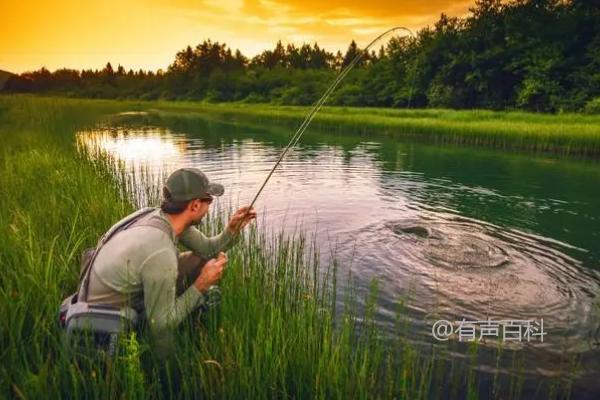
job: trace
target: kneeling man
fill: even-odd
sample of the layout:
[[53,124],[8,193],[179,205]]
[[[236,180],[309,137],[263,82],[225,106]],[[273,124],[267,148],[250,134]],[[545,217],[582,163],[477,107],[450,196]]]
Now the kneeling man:
[[[172,329],[193,311],[204,303],[207,290],[219,282],[224,268],[227,263],[227,257],[224,252],[234,243],[239,233],[257,214],[245,206],[236,211],[221,234],[213,237],[207,237],[194,227],[208,212],[214,196],[221,196],[225,190],[221,184],[210,182],[206,175],[196,168],[183,168],[172,173],[168,178],[163,189],[163,199],[160,207],[142,217],[143,223],[136,223],[124,230],[117,232],[99,251],[91,267],[88,284],[87,299],[89,303],[106,304],[116,306],[128,305],[143,314],[157,342],[159,352],[164,356],[169,352],[172,344]],[[178,242],[191,251],[178,252]]]

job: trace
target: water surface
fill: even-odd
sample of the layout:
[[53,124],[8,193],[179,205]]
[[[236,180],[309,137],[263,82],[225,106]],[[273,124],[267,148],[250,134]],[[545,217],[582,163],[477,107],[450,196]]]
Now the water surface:
[[[351,269],[360,294],[365,294],[373,277],[380,282],[381,299],[377,317],[380,324],[393,331],[398,301],[405,299],[414,340],[427,342],[434,320],[530,319],[544,322],[545,341],[509,343],[529,360],[529,373],[551,377],[557,371],[559,358],[566,353],[581,355],[588,376],[599,376],[598,346],[600,269],[600,163],[460,147],[429,145],[385,138],[374,134],[352,135],[341,132],[319,132],[309,129],[297,147],[289,152],[256,204],[270,228],[294,229],[300,220],[304,229],[315,233],[324,261],[335,251],[341,277]],[[181,166],[196,166],[227,188],[219,203],[245,204],[250,201],[293,132],[288,128],[241,125],[198,118],[159,117],[151,115],[123,115],[117,123],[80,132],[77,139],[86,146],[102,149],[122,160],[131,174],[139,174],[139,167],[148,168],[157,178]]]

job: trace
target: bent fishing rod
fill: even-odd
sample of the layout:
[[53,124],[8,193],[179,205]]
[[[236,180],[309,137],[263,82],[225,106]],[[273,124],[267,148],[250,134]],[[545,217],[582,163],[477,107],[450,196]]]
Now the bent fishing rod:
[[393,32],[401,30],[408,32],[412,38],[414,35],[410,29],[404,27],[394,27],[384,32],[371,41],[364,49],[357,54],[345,68],[343,68],[321,97],[319,98],[296,131],[280,155],[257,192],[238,224],[241,224],[247,216],[265,187],[267,183],[289,150],[296,145],[312,120],[332,93],[338,86],[344,78],[363,57],[366,54],[368,54],[370,48],[385,36]]

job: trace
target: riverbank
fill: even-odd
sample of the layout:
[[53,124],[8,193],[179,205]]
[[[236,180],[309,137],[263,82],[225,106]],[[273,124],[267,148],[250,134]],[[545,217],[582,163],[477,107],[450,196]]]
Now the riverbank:
[[[381,135],[396,138],[404,138],[431,143],[488,147],[504,151],[539,152],[578,157],[600,158],[600,115],[568,114],[554,115],[514,111],[424,109],[399,109],[344,107],[323,107],[310,125],[314,128],[321,128],[341,134],[354,134],[366,136]],[[299,126],[309,111],[311,107],[293,106],[278,106],[265,104],[176,102],[172,101],[139,101],[93,100],[40,97],[40,99],[58,99],[63,102],[119,105],[123,110],[146,111],[168,114],[172,116],[188,116],[193,113],[223,120],[256,124],[275,123],[288,126],[293,130]],[[30,98],[29,96],[2,96],[6,99]]]
[[[144,338],[130,338],[123,348],[124,354],[104,373],[95,364],[79,368],[68,359],[60,343],[60,332],[56,324],[56,308],[63,297],[75,289],[79,270],[78,259],[83,249],[90,247],[113,222],[140,205],[133,202],[129,182],[110,158],[94,162],[76,151],[72,134],[115,113],[162,106],[156,103],[100,101],[24,97],[0,98],[0,186],[0,255],[0,338],[2,345],[0,380],[0,397],[15,398],[64,397],[107,398],[217,397],[222,398],[465,398],[476,398],[504,392],[509,398],[521,398],[522,375],[501,376],[487,375],[491,383],[479,386],[476,346],[460,348],[465,363],[444,360],[449,349],[439,345],[418,348],[404,340],[401,301],[399,305],[397,337],[387,338],[371,320],[377,292],[375,284],[365,314],[357,315],[349,292],[346,311],[335,317],[335,269],[330,269],[329,280],[319,281],[316,260],[302,255],[313,245],[309,237],[301,235],[291,239],[259,230],[251,231],[229,255],[230,263],[223,285],[224,299],[217,313],[206,316],[202,322],[190,321],[178,331],[179,354],[177,368],[182,374],[178,383],[159,381],[160,360],[155,360]],[[565,378],[540,383],[547,398],[568,396],[571,366],[565,365]],[[202,226],[208,232],[217,232],[228,210],[212,215],[211,224]],[[151,195],[157,196],[156,188],[149,185]]]
[[[323,107],[312,123],[315,128],[323,128],[343,134],[348,133],[366,135],[383,135],[399,138],[408,138],[431,143],[481,146],[510,151],[517,150],[536,152],[546,152],[572,156],[600,157],[600,116],[573,114],[554,115],[519,112],[500,112],[485,110],[462,111],[439,109],[420,109],[414,110],[398,109],[333,107]],[[157,102],[153,107],[171,113],[179,113],[198,112],[226,119],[257,123],[276,121],[294,128],[298,127],[309,111],[310,107],[281,106],[245,104],[221,104],[178,102]]]

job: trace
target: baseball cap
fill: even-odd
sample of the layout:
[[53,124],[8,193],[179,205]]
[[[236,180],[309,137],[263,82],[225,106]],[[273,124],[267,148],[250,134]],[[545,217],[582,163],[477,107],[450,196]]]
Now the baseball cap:
[[182,168],[173,172],[167,179],[165,186],[171,195],[171,199],[175,201],[187,201],[196,198],[205,198],[211,196],[220,196],[224,193],[224,189],[223,185],[214,182],[210,182],[207,176],[203,172],[196,168]]

